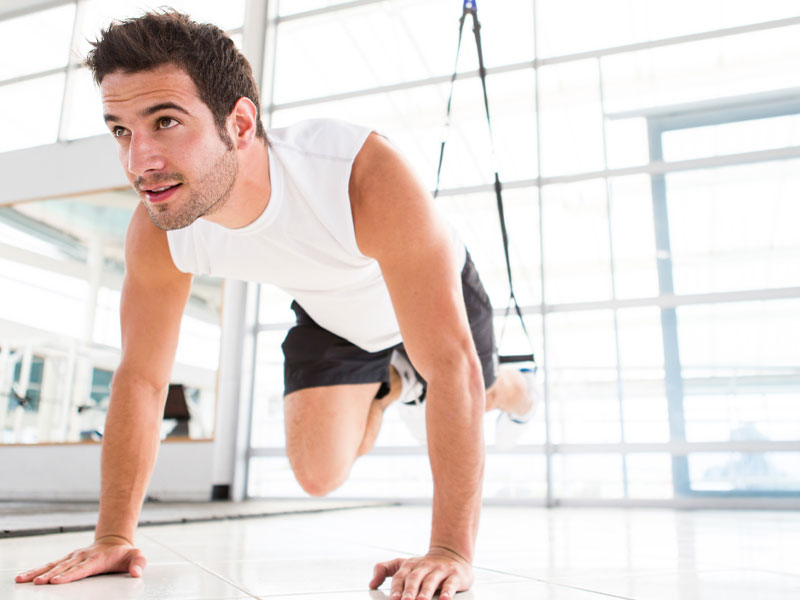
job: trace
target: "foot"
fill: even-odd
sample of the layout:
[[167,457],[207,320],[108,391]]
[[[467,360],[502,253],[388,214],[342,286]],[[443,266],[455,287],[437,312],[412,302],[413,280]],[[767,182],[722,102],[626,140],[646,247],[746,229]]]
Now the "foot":
[[532,369],[521,369],[520,373],[524,376],[526,387],[526,400],[525,407],[522,412],[501,411],[496,422],[496,431],[495,446],[498,450],[507,451],[512,449],[532,419],[539,403],[538,384],[536,374],[536,368]]

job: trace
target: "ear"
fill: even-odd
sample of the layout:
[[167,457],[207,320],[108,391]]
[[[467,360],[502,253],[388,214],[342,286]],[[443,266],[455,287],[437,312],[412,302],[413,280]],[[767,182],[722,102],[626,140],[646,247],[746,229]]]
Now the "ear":
[[237,149],[244,149],[250,146],[255,139],[257,124],[257,110],[255,105],[248,97],[241,97],[236,103],[229,119],[232,123],[233,127],[233,139]]

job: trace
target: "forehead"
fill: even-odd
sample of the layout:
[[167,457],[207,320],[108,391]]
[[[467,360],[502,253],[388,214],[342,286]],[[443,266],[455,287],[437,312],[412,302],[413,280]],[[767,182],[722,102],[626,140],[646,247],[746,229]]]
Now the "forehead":
[[104,110],[118,112],[129,106],[135,107],[142,103],[150,103],[154,101],[175,101],[185,104],[191,104],[202,103],[195,84],[185,70],[172,65],[165,65],[151,70],[129,73],[121,71],[116,71],[105,76],[102,81],[100,88]]

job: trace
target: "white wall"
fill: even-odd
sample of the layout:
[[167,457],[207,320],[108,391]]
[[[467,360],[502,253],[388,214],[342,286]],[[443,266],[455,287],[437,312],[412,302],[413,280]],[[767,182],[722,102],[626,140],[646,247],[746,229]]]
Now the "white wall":
[[[81,444],[0,446],[0,500],[98,500],[100,491],[100,469],[101,443],[82,443]],[[162,500],[209,500],[212,484],[213,441],[192,442],[167,441],[162,443],[147,495]]]

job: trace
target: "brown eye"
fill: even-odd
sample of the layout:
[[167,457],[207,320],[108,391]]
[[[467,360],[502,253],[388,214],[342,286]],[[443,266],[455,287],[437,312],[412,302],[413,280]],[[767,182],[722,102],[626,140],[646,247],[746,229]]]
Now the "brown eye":
[[164,129],[170,128],[179,123],[176,120],[170,117],[161,117],[158,121],[159,128]]

